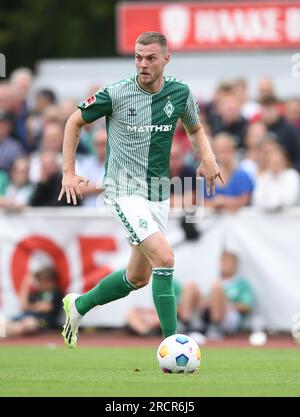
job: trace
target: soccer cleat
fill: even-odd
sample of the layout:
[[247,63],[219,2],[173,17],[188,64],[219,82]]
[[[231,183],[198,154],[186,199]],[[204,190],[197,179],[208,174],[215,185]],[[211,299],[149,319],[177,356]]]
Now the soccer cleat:
[[65,344],[70,348],[74,348],[77,346],[78,334],[78,329],[82,316],[78,312],[75,305],[75,300],[80,296],[74,293],[70,293],[65,296],[63,300],[63,308],[65,312],[66,316],[66,320],[63,328],[62,335],[64,339]]

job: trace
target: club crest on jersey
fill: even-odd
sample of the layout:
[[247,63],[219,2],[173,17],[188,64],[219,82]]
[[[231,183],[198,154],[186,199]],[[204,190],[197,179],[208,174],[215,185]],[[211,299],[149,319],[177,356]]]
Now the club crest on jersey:
[[168,101],[164,108],[163,109],[169,118],[170,118],[173,113],[175,109],[170,100],[168,100]]
[[96,101],[96,97],[97,96],[93,95],[92,96],[85,100],[84,105],[85,109],[86,108],[92,104]]
[[129,108],[128,109],[128,116],[135,116],[137,115],[136,110],[135,108],[131,107]]

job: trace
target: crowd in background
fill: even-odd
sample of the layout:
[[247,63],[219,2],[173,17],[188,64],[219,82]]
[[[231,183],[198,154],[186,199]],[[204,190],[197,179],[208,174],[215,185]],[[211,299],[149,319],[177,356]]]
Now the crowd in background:
[[[300,173],[300,97],[296,96],[283,101],[277,95],[271,79],[263,78],[258,81],[256,97],[249,98],[246,79],[224,80],[216,87],[211,102],[204,102],[199,98],[200,118],[204,129],[210,140],[226,183],[217,185],[215,197],[206,195],[206,206],[216,210],[234,210],[250,205],[261,207],[267,210],[276,210],[286,207],[299,205]],[[32,87],[33,75],[29,69],[21,68],[14,71],[8,79],[0,82],[0,207],[10,210],[17,210],[27,206],[58,206],[67,204],[65,200],[57,201],[61,185],[62,173],[62,152],[64,128],[68,118],[77,107],[77,102],[71,98],[58,101],[55,91],[45,88],[38,91],[32,96]],[[83,127],[79,144],[76,170],[78,174],[90,179],[89,187],[83,187],[84,197],[80,204],[84,206],[93,206],[102,204],[103,198],[99,198],[99,185],[104,174],[106,153],[106,133],[104,120],[102,119]],[[189,177],[193,179],[190,189],[184,189],[185,196],[189,194],[194,200],[196,188],[196,169],[201,158],[193,150],[182,125],[178,122],[171,152],[171,160],[170,171],[171,177]],[[184,204],[173,188],[171,202],[173,206]],[[100,86],[93,85],[87,92],[87,97],[93,94]]]

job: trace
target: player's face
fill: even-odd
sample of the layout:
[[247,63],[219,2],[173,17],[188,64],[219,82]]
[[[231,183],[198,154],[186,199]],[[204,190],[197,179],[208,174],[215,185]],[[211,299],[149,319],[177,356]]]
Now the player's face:
[[169,62],[170,56],[164,48],[157,44],[144,45],[137,43],[135,47],[135,62],[138,75],[140,83],[148,86],[154,83],[162,77],[165,65]]

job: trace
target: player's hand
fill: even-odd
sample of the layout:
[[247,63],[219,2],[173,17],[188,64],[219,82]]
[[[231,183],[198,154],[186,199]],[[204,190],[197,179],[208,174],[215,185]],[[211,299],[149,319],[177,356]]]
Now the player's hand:
[[79,186],[83,182],[87,187],[89,180],[83,177],[79,176],[75,174],[64,174],[63,177],[62,182],[62,186],[58,199],[59,202],[65,193],[66,194],[67,202],[69,205],[71,202],[75,205],[77,205],[77,196],[81,199],[83,198],[81,190]]
[[196,175],[201,177],[205,177],[206,183],[206,191],[207,195],[210,195],[210,191],[211,189],[213,196],[215,193],[215,183],[217,178],[219,178],[222,183],[225,184],[225,183],[218,165],[213,154],[205,159],[204,157],[196,172]]

